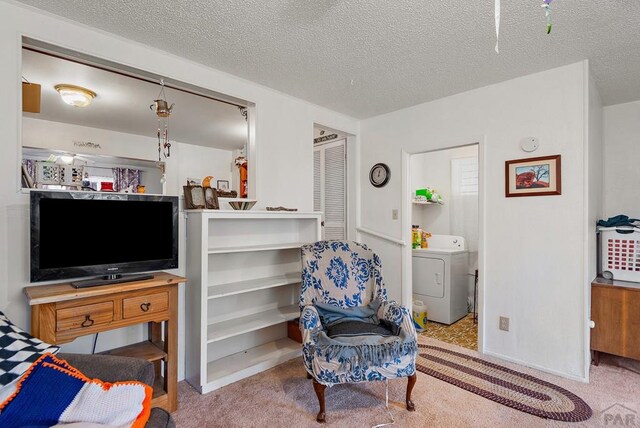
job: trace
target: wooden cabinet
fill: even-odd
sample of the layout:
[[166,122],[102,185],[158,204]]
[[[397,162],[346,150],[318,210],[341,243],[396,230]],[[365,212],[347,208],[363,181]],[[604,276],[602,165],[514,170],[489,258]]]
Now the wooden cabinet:
[[154,363],[156,372],[156,380],[153,386],[153,395],[152,406],[162,407],[171,413],[177,409],[177,362],[178,284],[187,280],[167,273],[157,273],[153,279],[120,284],[77,289],[67,283],[26,287],[24,291],[32,307],[31,320],[31,334],[49,343],[60,344],[70,342],[78,337],[142,323],[148,323],[149,339],[142,342],[103,352],[105,354],[143,358]]
[[190,282],[186,290],[186,311],[189,315],[186,319],[186,380],[202,393],[206,393],[284,362],[301,355],[301,344],[288,338],[286,322],[298,318],[301,275],[301,245],[319,240],[321,227],[320,213],[202,210],[189,210],[187,218],[187,274]]
[[640,360],[640,283],[635,283],[597,278],[592,284],[591,303],[591,319],[595,325],[591,331],[591,349],[594,353],[594,360],[597,365],[600,352]]

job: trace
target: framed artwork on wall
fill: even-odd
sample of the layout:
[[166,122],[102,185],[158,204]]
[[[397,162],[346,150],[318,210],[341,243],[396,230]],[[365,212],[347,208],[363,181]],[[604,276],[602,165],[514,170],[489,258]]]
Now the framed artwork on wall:
[[561,155],[548,156],[505,161],[505,197],[533,196],[542,196],[561,195]]

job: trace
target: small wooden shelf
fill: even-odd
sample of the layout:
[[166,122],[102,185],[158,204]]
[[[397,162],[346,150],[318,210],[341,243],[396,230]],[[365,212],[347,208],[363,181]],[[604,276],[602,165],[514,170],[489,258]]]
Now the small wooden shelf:
[[297,318],[300,314],[300,310],[297,304],[269,310],[242,317],[209,324],[207,335],[207,343],[211,343],[278,324]]
[[271,288],[293,284],[301,283],[301,272],[296,272],[268,278],[263,278],[222,284],[209,286],[208,293],[208,297],[209,299],[222,297],[245,293]]
[[[152,401],[153,407],[161,407],[170,412],[177,410],[178,304],[178,283],[187,282],[185,278],[162,272],[157,272],[152,279],[125,283],[77,289],[67,283],[25,287],[24,292],[32,306],[31,321],[31,329],[32,335],[52,344],[61,344],[70,342],[80,337],[135,325],[145,325],[148,329],[148,340],[102,352],[106,355],[131,357],[144,359],[154,364],[155,374],[154,395]],[[76,322],[77,318],[94,321],[86,325]]]
[[103,355],[123,356],[144,359],[151,362],[161,360],[166,357],[166,352],[163,351],[164,346],[162,341],[158,346],[149,340],[101,352],[99,353]]
[[260,245],[244,246],[232,247],[210,248],[208,251],[209,254],[232,253],[246,252],[267,251],[276,250],[297,249],[301,248],[306,243],[298,242],[294,242],[292,243],[284,243],[278,244]]
[[288,338],[283,338],[278,340],[237,353],[208,363],[207,366],[207,380],[210,383],[203,388],[203,393],[207,392],[233,382],[238,379],[251,375],[275,366],[297,356],[301,355],[301,344]]

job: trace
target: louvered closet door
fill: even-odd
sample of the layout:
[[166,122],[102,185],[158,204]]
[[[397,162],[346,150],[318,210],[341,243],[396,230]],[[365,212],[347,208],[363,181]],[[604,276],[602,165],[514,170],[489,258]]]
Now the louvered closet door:
[[314,211],[323,211],[324,215],[323,239],[334,240],[346,240],[346,152],[345,139],[335,142],[326,144],[314,149]]

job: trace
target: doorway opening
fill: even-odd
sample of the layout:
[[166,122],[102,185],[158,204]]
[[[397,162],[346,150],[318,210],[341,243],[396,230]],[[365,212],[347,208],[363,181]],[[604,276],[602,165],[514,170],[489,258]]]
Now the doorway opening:
[[480,236],[479,232],[480,204],[479,144],[414,154],[409,159],[409,187],[411,202],[410,216],[412,237],[410,252],[413,312],[424,314],[416,322],[423,335],[429,337],[475,350],[478,350],[478,292]]
[[322,240],[348,240],[348,183],[347,134],[314,124],[313,159],[313,211],[322,213]]
[[[219,208],[230,209],[229,203],[237,199],[256,198],[255,167],[255,104],[187,83],[29,38],[23,36],[23,48],[21,52],[23,89],[33,103],[23,103],[21,161],[18,167],[24,192],[33,188],[90,192],[97,191],[175,195],[181,195],[184,186],[216,189]],[[85,102],[82,106],[73,104],[81,94]]]

